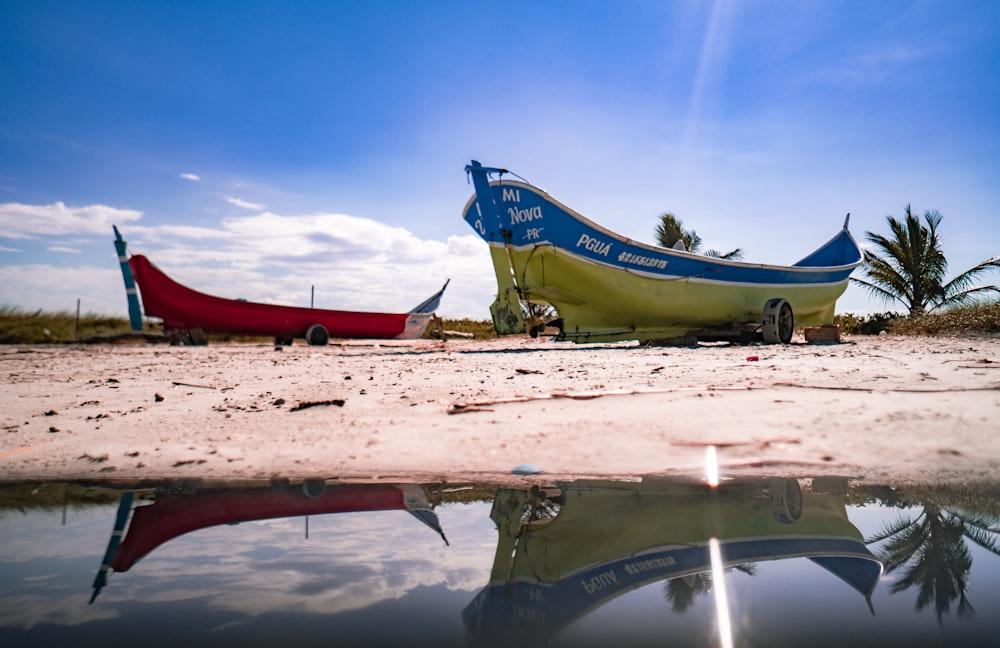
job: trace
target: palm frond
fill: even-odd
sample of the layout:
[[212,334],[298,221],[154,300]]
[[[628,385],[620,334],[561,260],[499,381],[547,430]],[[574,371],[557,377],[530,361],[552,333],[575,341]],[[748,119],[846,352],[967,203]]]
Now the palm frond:
[[897,535],[916,523],[919,519],[915,520],[901,517],[891,523],[883,524],[883,529],[876,535],[865,539],[865,544],[875,544]]
[[874,296],[890,303],[897,301],[908,307],[908,304],[894,293],[888,289],[863,279],[851,276],[850,279],[851,282],[864,287]]
[[977,295],[992,291],[992,287],[973,287],[974,282],[983,272],[1000,267],[1000,258],[990,259],[958,276],[947,284],[942,283],[949,264],[941,248],[941,240],[938,230],[943,218],[937,210],[924,211],[922,219],[913,213],[911,206],[906,205],[902,218],[886,217],[890,232],[889,237],[867,231],[866,236],[873,249],[865,252],[863,271],[868,279],[855,282],[864,286],[876,297],[890,301],[898,301],[906,305],[912,315],[947,304],[968,302]]
[[742,248],[737,248],[729,252],[723,253],[714,249],[710,249],[704,252],[704,256],[729,260],[735,260],[742,259],[743,255],[743,251]]
[[1000,292],[1000,288],[992,286],[973,287],[975,280],[985,273],[991,270],[1000,270],[1000,257],[992,257],[963,272],[942,286],[945,298],[943,303],[952,304],[958,304],[967,303],[972,296],[978,293],[985,293]]

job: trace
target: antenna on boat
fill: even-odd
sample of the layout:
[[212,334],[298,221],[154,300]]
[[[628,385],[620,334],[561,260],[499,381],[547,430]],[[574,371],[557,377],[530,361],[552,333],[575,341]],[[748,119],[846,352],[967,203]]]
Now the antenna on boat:
[[475,160],[471,160],[471,165],[466,165],[465,169],[467,174],[467,183],[470,183],[471,174],[472,170],[485,172],[487,175],[496,174],[501,181],[504,174],[509,174],[527,184],[531,184],[529,181],[515,173],[512,172],[505,168],[483,167],[479,161]]

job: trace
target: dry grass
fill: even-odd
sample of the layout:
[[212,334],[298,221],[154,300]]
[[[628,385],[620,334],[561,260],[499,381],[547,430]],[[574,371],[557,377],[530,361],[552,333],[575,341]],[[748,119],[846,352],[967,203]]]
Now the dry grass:
[[[75,314],[65,311],[51,313],[40,311],[28,312],[16,307],[2,306],[0,310],[0,344],[42,344],[75,342],[99,336],[111,336],[130,333],[130,324],[126,318],[101,315],[91,313],[81,314],[79,321]],[[490,339],[496,336],[490,320],[444,319],[441,326],[446,330],[473,334],[476,339]],[[209,341],[260,342],[269,342],[271,338],[230,336],[209,336]],[[160,331],[159,325],[146,323],[147,331]],[[436,327],[432,323],[427,332]]]
[[941,310],[914,317],[892,312],[877,313],[865,316],[859,316],[851,314],[837,315],[834,322],[840,326],[843,333],[857,335],[876,335],[882,332],[905,335],[948,335],[993,334],[1000,333],[1000,302],[992,302]]
[[90,313],[81,314],[78,320],[75,314],[65,311],[47,313],[42,311],[28,312],[16,307],[2,306],[0,310],[0,344],[38,344],[70,342],[94,336],[127,333],[131,328],[126,318],[112,317]]

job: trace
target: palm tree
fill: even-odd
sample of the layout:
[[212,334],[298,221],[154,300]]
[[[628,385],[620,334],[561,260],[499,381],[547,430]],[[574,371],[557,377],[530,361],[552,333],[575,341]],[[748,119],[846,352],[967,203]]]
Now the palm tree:
[[[680,240],[684,244],[684,250],[694,253],[699,253],[702,240],[694,230],[687,231],[683,226],[683,222],[670,212],[666,212],[660,215],[660,220],[655,231],[657,241],[660,246],[667,248],[674,248]],[[724,254],[714,249],[707,250],[704,254],[707,256],[725,259],[741,259],[744,251],[740,248],[736,249]]]
[[967,270],[945,284],[944,279],[947,266],[937,229],[943,217],[937,210],[925,211],[923,217],[926,226],[911,211],[911,207],[906,205],[904,219],[898,220],[890,215],[886,217],[892,234],[890,238],[866,231],[866,237],[875,247],[877,251],[865,251],[863,270],[867,276],[866,280],[852,277],[852,281],[867,288],[873,295],[890,302],[898,301],[908,308],[910,315],[917,315],[944,306],[968,304],[980,296],[989,293],[1000,293],[1000,289],[995,286],[972,286],[976,279],[989,269],[1000,269],[1000,257],[993,257]]
[[[706,594],[712,591],[714,585],[711,572],[708,571],[670,579],[666,583],[666,596],[674,612],[683,613],[691,606],[699,595]],[[726,573],[735,570],[751,576],[756,575],[756,563],[743,563],[724,568]]]
[[949,610],[952,601],[958,600],[957,613],[959,618],[971,616],[975,613],[967,597],[968,579],[973,559],[965,542],[966,538],[994,554],[1000,555],[998,519],[992,515],[946,510],[932,502],[922,502],[923,511],[914,519],[902,518],[884,528],[882,532],[865,540],[870,544],[888,541],[879,555],[887,574],[902,568],[902,577],[889,589],[894,595],[912,587],[917,589],[916,610],[922,609],[933,602],[938,624],[942,623],[942,615]]
[[701,245],[701,239],[694,230],[689,231],[683,228],[683,222],[670,212],[665,212],[659,217],[660,221],[656,228],[656,237],[659,245],[666,248],[674,248],[678,241],[683,241],[684,249],[693,253],[697,253]]

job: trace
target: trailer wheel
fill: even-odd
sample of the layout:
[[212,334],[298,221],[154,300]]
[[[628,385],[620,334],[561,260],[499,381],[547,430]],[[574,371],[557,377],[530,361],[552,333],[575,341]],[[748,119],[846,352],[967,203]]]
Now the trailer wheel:
[[312,499],[322,496],[326,489],[326,484],[325,480],[319,479],[307,479],[302,484],[302,491],[305,496]]
[[208,343],[208,339],[202,328],[194,327],[188,330],[188,335],[191,341],[191,344],[195,346],[206,346]]
[[324,346],[328,344],[329,338],[328,331],[321,325],[314,325],[309,327],[306,333],[306,340],[309,345],[316,346]]
[[769,482],[769,497],[771,513],[776,521],[783,524],[792,524],[798,521],[801,517],[803,509],[803,497],[800,485],[796,479],[774,479]]
[[763,310],[762,329],[763,341],[768,344],[786,344],[790,342],[794,328],[794,318],[792,309],[789,303],[781,298],[773,298],[766,303]]

